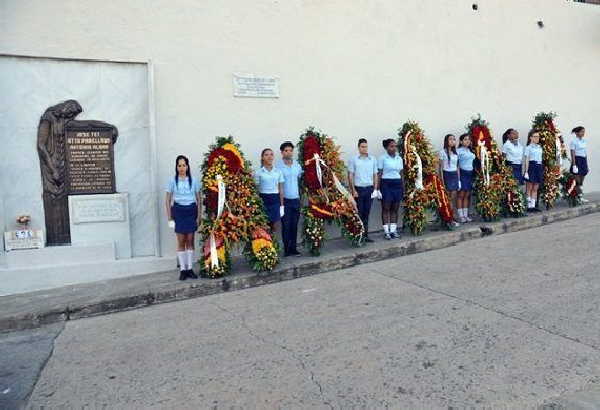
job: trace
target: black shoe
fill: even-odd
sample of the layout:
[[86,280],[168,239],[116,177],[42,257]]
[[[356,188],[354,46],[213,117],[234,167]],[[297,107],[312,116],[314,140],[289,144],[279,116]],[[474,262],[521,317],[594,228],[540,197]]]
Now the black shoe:
[[364,242],[367,243],[372,243],[375,241],[371,239],[372,238],[366,237],[365,238]]
[[287,252],[285,252],[283,256],[286,257],[287,257],[291,256],[291,253]]
[[179,281],[183,281],[187,279],[187,271],[185,270],[184,270],[180,271]]
[[187,277],[193,279],[198,279],[198,277],[194,272],[192,269],[190,269],[186,271],[186,273]]
[[536,207],[537,208],[532,208],[532,212],[537,212],[535,213],[542,212],[542,210],[541,210]]
[[392,237],[390,233],[386,233],[385,232],[384,237],[387,240],[391,240],[392,238]]
[[290,252],[289,253],[290,256],[294,256],[298,257],[302,256],[302,254],[296,250],[294,250]]
[[396,232],[392,232],[394,233],[391,233],[392,238],[397,239],[401,238],[400,237],[400,235]]
[[535,212],[534,209],[534,208],[529,207],[528,209],[527,207],[527,211],[528,213]]

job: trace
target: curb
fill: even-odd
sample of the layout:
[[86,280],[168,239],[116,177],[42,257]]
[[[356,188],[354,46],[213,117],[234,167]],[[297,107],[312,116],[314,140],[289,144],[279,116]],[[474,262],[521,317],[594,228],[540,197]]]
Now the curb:
[[[153,289],[143,285],[144,291],[125,294],[108,295],[106,299],[88,302],[70,302],[66,301],[62,304],[39,308],[37,312],[31,312],[0,316],[0,332],[5,332],[36,328],[47,324],[130,310],[158,304],[212,295],[231,291],[240,290],[356,266],[362,264],[454,246],[459,243],[488,236],[520,231],[543,226],[552,223],[571,219],[600,211],[600,200],[573,208],[560,208],[532,216],[489,223],[481,223],[476,227],[441,233],[436,233],[423,237],[411,237],[375,248],[357,248],[350,254],[335,255],[337,252],[290,266],[285,266],[268,273],[243,273],[220,279],[195,281],[191,283],[176,282],[160,284]],[[14,297],[35,298],[35,294],[14,295]]]

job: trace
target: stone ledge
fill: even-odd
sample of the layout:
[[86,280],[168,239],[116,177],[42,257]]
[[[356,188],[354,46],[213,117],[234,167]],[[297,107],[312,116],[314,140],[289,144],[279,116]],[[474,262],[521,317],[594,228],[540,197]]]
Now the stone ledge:
[[570,219],[600,211],[600,199],[576,208],[560,208],[526,217],[489,223],[474,223],[449,232],[432,232],[420,237],[410,237],[397,241],[380,241],[362,248],[347,248],[340,239],[337,249],[328,250],[319,258],[304,257],[297,259],[298,263],[290,263],[288,259],[273,272],[267,273],[244,272],[221,279],[203,279],[195,281],[179,282],[173,272],[133,276],[129,278],[110,280],[23,294],[0,297],[0,328],[0,332],[19,330],[39,327],[46,324],[94,316],[215,294],[224,292],[244,289],[351,267],[366,263],[449,247],[465,241],[538,227],[551,223]]

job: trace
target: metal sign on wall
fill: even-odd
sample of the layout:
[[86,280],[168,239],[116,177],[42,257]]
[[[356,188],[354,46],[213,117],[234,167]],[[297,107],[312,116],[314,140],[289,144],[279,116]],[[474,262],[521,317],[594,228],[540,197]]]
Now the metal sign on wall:
[[114,152],[112,140],[112,129],[102,129],[76,130],[66,129],[66,139],[69,188],[69,194],[82,194],[115,193]]
[[250,74],[233,74],[233,93],[234,97],[274,98],[279,98],[279,77],[263,77]]

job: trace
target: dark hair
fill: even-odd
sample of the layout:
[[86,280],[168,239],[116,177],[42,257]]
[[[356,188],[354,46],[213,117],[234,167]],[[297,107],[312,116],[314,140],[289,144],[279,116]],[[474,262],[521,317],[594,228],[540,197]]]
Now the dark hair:
[[583,130],[586,129],[582,126],[578,126],[574,128],[573,127],[572,133],[578,133]]
[[537,129],[533,129],[529,131],[527,141],[527,145],[530,145],[533,134],[539,133]]
[[178,176],[178,172],[177,167],[180,160],[184,160],[185,163],[187,167],[186,174],[188,178],[188,180],[190,188],[192,187],[192,178],[189,163],[189,161],[187,157],[183,155],[178,155],[176,159],[175,170],[175,182],[177,185]]
[[455,135],[453,134],[446,134],[444,138],[444,150],[446,151],[448,159],[448,165],[450,165],[451,152],[455,154],[456,155],[457,154],[456,150],[456,146],[450,148],[448,144],[450,136],[451,137]]
[[[460,134],[459,140],[459,144],[462,143],[463,140],[468,137],[470,138],[470,134],[469,133],[465,133],[461,135]],[[472,143],[471,146],[467,147],[471,152],[472,150]],[[462,148],[462,145],[461,146]]]
[[263,157],[266,152],[268,151],[272,151],[272,149],[268,148],[264,148],[266,149],[263,149],[261,153],[261,157],[260,162],[261,160],[261,166],[264,166],[262,157]]
[[384,148],[387,149],[390,144],[390,143],[394,142],[394,140],[393,138],[389,138],[384,140],[383,141],[382,143]]
[[284,149],[288,147],[292,148],[293,151],[294,147],[293,143],[289,141],[284,141],[280,146],[280,151],[284,151]]
[[515,129],[510,128],[506,130],[502,136],[502,140],[503,144],[508,140],[509,136],[514,130]]
[[367,139],[363,138],[361,138],[358,140],[358,144],[357,145],[359,146],[364,143],[367,143]]

